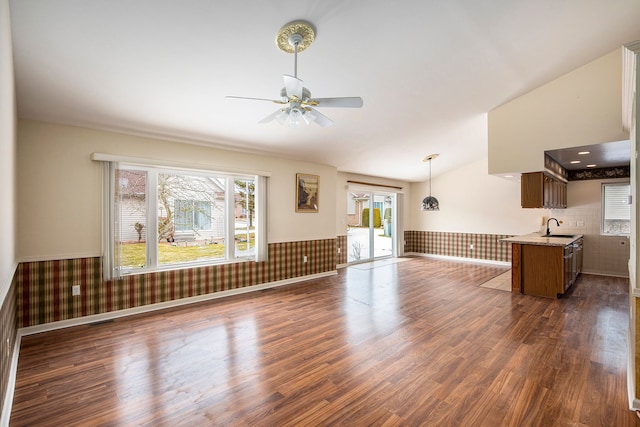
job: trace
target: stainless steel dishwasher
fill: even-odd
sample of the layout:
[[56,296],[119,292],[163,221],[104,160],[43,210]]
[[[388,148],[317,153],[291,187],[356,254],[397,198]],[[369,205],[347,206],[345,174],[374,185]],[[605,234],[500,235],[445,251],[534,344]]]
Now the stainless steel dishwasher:
[[564,289],[565,291],[570,287],[573,282],[574,277],[573,272],[575,259],[573,255],[573,244],[569,244],[564,247]]
[[578,275],[581,273],[583,265],[583,240],[584,239],[580,238],[573,243],[573,278],[572,282],[576,280]]

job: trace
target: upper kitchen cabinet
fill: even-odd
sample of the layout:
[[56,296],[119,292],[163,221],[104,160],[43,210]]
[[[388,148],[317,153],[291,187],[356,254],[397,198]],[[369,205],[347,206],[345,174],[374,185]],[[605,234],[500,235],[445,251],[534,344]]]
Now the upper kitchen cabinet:
[[523,173],[521,176],[521,204],[522,208],[567,208],[567,184],[562,181],[543,172],[533,172],[531,173]]

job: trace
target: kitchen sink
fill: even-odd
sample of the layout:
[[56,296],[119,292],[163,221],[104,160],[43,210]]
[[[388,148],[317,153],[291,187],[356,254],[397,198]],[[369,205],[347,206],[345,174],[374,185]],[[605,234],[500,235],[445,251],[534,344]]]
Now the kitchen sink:
[[576,236],[574,235],[568,235],[555,234],[548,236],[543,236],[545,237],[554,238],[552,237],[563,238],[572,238]]

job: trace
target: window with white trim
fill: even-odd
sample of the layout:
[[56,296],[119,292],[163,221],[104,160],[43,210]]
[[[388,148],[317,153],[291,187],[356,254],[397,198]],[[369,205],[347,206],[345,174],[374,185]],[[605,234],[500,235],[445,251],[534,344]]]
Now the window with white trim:
[[249,260],[263,261],[266,255],[264,217],[266,199],[264,195],[266,177],[155,166],[109,162],[106,184],[107,206],[105,232],[105,278],[116,278],[122,274],[127,274]]
[[626,183],[613,183],[609,184],[602,184],[602,212],[601,235],[630,235],[630,230],[631,209],[630,200],[630,184]]

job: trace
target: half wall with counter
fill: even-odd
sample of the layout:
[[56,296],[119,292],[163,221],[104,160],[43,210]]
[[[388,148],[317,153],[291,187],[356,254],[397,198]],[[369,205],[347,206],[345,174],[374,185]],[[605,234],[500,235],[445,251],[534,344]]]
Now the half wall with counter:
[[501,240],[512,244],[512,292],[530,295],[555,298],[564,294],[575,281],[582,269],[582,261],[583,235],[561,235],[541,236],[538,232],[525,235],[512,237]]

